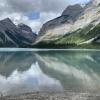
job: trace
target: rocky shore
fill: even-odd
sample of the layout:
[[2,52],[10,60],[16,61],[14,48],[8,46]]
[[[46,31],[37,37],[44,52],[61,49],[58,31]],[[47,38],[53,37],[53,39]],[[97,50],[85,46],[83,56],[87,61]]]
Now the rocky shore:
[[83,93],[69,92],[60,93],[52,92],[51,93],[49,92],[42,93],[36,92],[34,93],[28,93],[20,95],[12,96],[2,96],[1,95],[0,100],[100,100],[100,95],[98,94],[87,93]]

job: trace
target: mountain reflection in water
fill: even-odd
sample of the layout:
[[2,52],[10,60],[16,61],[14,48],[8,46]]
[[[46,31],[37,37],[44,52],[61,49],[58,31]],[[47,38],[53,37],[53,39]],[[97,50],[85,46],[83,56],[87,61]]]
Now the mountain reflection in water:
[[6,95],[22,93],[26,92],[37,91],[61,91],[65,90],[78,91],[82,91],[99,92],[100,88],[100,52],[98,51],[90,51],[92,52],[86,51],[44,51],[34,52],[30,52],[26,51],[28,52],[0,52],[0,92]]

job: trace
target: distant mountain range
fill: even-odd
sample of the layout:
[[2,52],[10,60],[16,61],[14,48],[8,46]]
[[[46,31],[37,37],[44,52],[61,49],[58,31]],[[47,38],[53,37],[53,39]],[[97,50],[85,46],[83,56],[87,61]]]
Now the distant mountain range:
[[22,24],[17,25],[17,26],[13,24],[11,20],[9,19],[8,18],[1,21],[0,22],[0,46],[3,47],[28,47],[47,48],[100,48],[100,0],[91,0],[88,4],[84,5],[75,4],[67,7],[60,16],[52,20],[51,20],[44,24],[40,30],[38,35],[37,35],[33,32],[32,32],[31,28],[26,25]]
[[32,32],[31,28],[26,25],[22,24],[20,24],[17,26],[8,18],[5,19],[0,21],[0,47],[27,47],[33,45],[34,41],[35,42],[37,35],[33,32]]

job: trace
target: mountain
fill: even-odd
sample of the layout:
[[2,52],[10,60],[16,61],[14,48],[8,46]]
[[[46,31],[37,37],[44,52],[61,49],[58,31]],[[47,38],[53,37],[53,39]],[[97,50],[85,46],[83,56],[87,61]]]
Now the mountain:
[[26,39],[27,37],[28,41],[29,39],[32,44],[35,40],[37,35],[31,31],[33,30],[28,26],[22,23],[20,24],[18,24],[18,26],[19,30],[23,31],[20,33],[24,34],[22,35],[25,36]]
[[84,10],[84,8],[82,8],[79,4],[75,4],[77,5],[69,6],[64,10],[64,11],[61,16],[54,19],[44,24],[39,33],[40,36],[45,34],[46,36],[50,35],[51,37],[56,36],[64,35],[70,27],[69,25],[73,24],[77,19],[79,16]]
[[9,18],[7,18],[5,19],[0,21],[0,47],[24,47],[31,46],[35,40],[37,36],[36,34],[32,32],[31,28],[26,25],[22,24],[19,24],[18,26],[13,23]]
[[100,0],[91,0],[88,4],[84,5],[79,5],[79,4],[68,6],[63,12],[60,16],[44,24],[40,30],[39,35],[36,42],[38,48],[39,47],[45,47],[64,48],[75,47],[92,48],[100,47],[99,42],[100,44]]

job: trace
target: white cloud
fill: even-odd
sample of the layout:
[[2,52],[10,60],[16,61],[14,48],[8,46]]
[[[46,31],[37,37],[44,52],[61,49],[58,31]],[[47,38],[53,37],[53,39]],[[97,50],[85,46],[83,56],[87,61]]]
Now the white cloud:
[[9,3],[7,4],[10,5],[10,8],[17,12],[25,12],[23,13],[30,11],[36,10],[42,12],[59,12],[65,9],[69,4],[82,3],[90,0],[5,0]]

